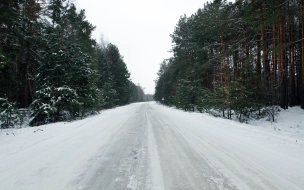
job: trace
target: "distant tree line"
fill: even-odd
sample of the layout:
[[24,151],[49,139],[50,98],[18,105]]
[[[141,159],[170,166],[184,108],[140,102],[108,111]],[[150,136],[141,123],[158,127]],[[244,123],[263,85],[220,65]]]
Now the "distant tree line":
[[144,98],[144,102],[153,101],[154,101],[154,95],[152,94],[145,94]]
[[133,102],[142,101],[143,89],[130,81],[130,75],[118,47],[110,43],[105,44],[99,43],[92,39],[91,35],[95,27],[87,21],[84,10],[77,11],[75,5],[64,0],[1,0],[0,5],[0,120],[1,128],[9,127],[15,124],[24,122],[24,115],[20,112],[20,108],[30,108],[30,125],[34,126],[52,122],[71,120],[82,118],[99,110],[127,104]]
[[208,112],[230,119],[233,115],[242,120],[252,116],[259,117],[264,109],[271,107],[273,112],[273,108],[277,105],[284,109],[290,106],[300,105],[303,110],[304,108],[304,0],[237,0],[233,3],[222,0],[214,0],[212,3],[207,3],[195,13],[189,17],[181,16],[171,37],[173,44],[173,57],[162,62],[159,69],[154,98],[158,101],[165,97],[165,103],[186,110]]

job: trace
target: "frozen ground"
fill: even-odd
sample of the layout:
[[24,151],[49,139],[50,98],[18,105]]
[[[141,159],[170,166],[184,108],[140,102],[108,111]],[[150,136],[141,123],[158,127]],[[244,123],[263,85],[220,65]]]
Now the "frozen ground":
[[278,113],[278,117],[277,117],[275,122],[273,122],[265,121],[268,119],[254,120],[250,121],[250,124],[256,126],[257,129],[259,129],[277,134],[285,135],[293,138],[296,140],[300,140],[302,143],[304,140],[304,110],[299,107],[290,107],[289,109],[285,110],[281,109]]
[[7,190],[35,190],[48,189],[52,190],[103,189],[107,190],[126,189],[176,190],[181,189],[238,189],[242,190],[251,189],[287,189],[300,190],[304,189],[304,132],[304,111],[298,108],[293,108],[286,111],[281,111],[277,123],[267,123],[263,121],[253,122],[249,125],[213,117],[205,114],[189,113],[159,105],[155,103],[139,103],[101,112],[99,115],[79,121],[53,124],[32,128],[0,130],[0,188]]

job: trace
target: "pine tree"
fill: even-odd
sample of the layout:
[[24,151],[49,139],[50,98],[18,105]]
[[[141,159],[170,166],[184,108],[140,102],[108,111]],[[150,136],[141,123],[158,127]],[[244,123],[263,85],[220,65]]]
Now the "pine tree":
[[[238,0],[233,3],[222,0],[216,0],[206,4],[190,17],[182,16],[179,20],[171,37],[173,43],[171,64],[162,64],[157,78],[154,99],[161,102],[162,97],[166,96],[171,104],[186,110],[197,107],[201,111],[213,112],[213,114],[231,119],[233,115],[243,121],[251,117],[261,117],[263,110],[269,110],[277,105],[284,109],[290,106],[302,104],[302,89],[303,54],[303,1],[298,0],[292,1],[282,1],[266,0],[246,1]],[[273,120],[274,114],[269,112]]]
[[107,66],[108,66],[109,75],[113,77],[114,88],[117,93],[117,102],[114,103],[117,105],[124,105],[128,103],[129,103],[131,96],[129,85],[129,79],[130,75],[128,71],[125,63],[122,56],[120,55],[119,50],[116,46],[112,44],[108,44],[106,51]]
[[35,64],[37,64],[36,56],[34,52],[36,48],[37,36],[40,32],[37,20],[41,9],[40,4],[33,0],[23,1],[16,1],[13,0],[9,1],[2,1],[0,4],[1,13],[0,18],[0,27],[1,25],[0,34],[0,73],[2,73],[0,80],[0,85],[3,87],[0,90],[0,97],[4,97],[4,95],[11,101],[17,102],[17,106],[23,108],[28,107],[32,100],[32,91],[33,83],[31,74],[34,70]]
[[[82,26],[82,23],[87,23],[87,21],[81,20],[85,17],[81,15],[79,20],[69,20],[71,15],[78,16],[74,5],[68,6],[64,6],[58,1],[54,1],[51,7],[51,11],[52,24],[45,28],[47,34],[42,40],[45,45],[44,49],[39,52],[41,58],[36,79],[38,84],[35,96],[35,100],[32,104],[33,111],[31,125],[38,125],[49,122],[53,122],[73,119],[85,116],[87,113],[95,110],[99,100],[98,96],[99,92],[97,88],[96,79],[96,72],[93,68],[93,62],[91,56],[86,53],[87,49],[83,48],[85,46],[79,38],[77,33],[72,29],[74,25]],[[94,27],[90,27],[88,35],[85,39],[90,39],[90,35]]]

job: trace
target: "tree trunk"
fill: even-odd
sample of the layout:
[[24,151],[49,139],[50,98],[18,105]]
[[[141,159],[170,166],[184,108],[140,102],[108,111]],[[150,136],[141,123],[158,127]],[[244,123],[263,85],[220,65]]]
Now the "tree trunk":
[[257,83],[258,85],[260,84],[261,76],[261,58],[260,45],[261,47],[260,43],[261,45],[260,40],[260,38],[258,38],[257,41],[257,55],[256,70],[256,74],[258,79]]
[[[294,60],[294,40],[293,23],[293,16],[290,10],[289,11],[289,43],[291,44],[289,48],[289,56],[290,62],[289,60],[290,65],[289,72],[289,80],[290,90],[289,94],[290,100],[289,104],[291,107],[295,105],[295,81]],[[289,7],[288,7],[289,9],[291,8]]]
[[279,60],[279,69],[280,95],[280,107],[284,109],[288,109],[287,92],[287,77],[286,73],[287,73],[286,65],[285,46],[285,40],[284,21],[284,16],[283,9],[281,6],[279,9],[279,35],[280,51]]
[[273,92],[272,103],[273,105],[277,103],[278,101],[276,96],[277,92],[277,89],[275,88],[277,84],[277,53],[275,49],[277,46],[277,28],[275,24],[273,27],[273,43],[272,60],[272,84]]
[[301,54],[302,54],[301,57],[300,71],[301,77],[301,90],[300,94],[301,100],[301,108],[304,109],[304,0],[302,0],[302,21],[301,25],[302,31],[302,38],[301,51],[302,49]]
[[[263,52],[262,57],[263,72],[264,76],[264,81],[265,89],[269,89],[269,68],[267,52],[267,40],[264,17],[263,8],[263,0],[260,5],[260,10],[261,18],[260,16],[261,31],[262,49]],[[266,100],[268,103],[268,98]]]

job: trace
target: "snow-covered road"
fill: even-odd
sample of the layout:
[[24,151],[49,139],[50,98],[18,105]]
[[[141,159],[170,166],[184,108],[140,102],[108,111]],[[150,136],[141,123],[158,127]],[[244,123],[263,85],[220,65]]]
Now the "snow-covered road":
[[304,189],[304,143],[289,137],[257,129],[249,125],[237,123],[233,121],[216,118],[204,114],[188,113],[166,107],[153,103],[139,103],[101,112],[99,115],[79,121],[66,123],[59,123],[32,128],[25,128],[17,130],[2,131],[0,135],[0,189],[9,190],[43,190],[48,189],[52,190],[103,189],[107,190],[126,189],[176,190],[181,189],[238,189],[242,190],[251,189],[288,189],[297,190]]

